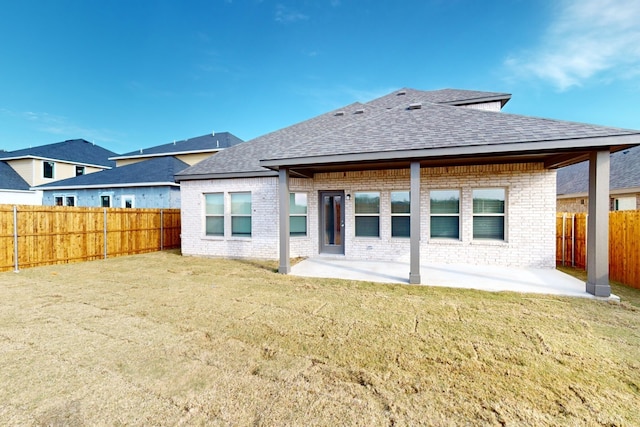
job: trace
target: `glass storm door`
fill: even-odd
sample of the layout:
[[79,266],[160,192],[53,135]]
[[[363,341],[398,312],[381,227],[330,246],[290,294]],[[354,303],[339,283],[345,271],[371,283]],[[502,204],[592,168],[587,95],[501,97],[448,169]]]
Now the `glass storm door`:
[[340,254],[344,254],[344,191],[321,191],[319,194],[320,242],[320,253]]

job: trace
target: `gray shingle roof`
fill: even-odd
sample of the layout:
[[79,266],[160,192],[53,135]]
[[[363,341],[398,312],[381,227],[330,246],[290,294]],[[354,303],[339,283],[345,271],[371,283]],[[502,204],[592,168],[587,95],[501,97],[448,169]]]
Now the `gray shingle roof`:
[[[611,154],[610,163],[610,190],[615,190],[640,187],[640,145],[632,148]],[[557,195],[588,193],[588,187],[589,165],[587,161],[572,165],[557,170]]]
[[58,181],[36,187],[36,188],[45,190],[51,188],[77,187],[92,186],[116,187],[129,184],[160,183],[173,183],[175,174],[188,167],[189,165],[174,157],[170,156],[154,158],[115,168]]
[[0,190],[29,190],[29,184],[10,166],[6,162],[0,161]]
[[[201,178],[209,175],[232,174],[270,173],[268,169],[260,166],[260,160],[271,160],[270,165],[285,164],[304,158],[312,162],[315,157],[346,156],[354,154],[408,152],[419,150],[446,149],[464,147],[497,147],[501,145],[543,142],[548,145],[555,145],[556,141],[586,140],[613,136],[640,135],[640,131],[622,129],[464,108],[447,105],[453,102],[465,104],[465,99],[508,99],[508,94],[454,90],[450,89],[426,92],[409,89],[402,89],[364,104],[357,103],[274,132],[229,149],[181,172],[177,179]],[[420,103],[421,108],[409,109],[410,104]]]
[[222,133],[209,134],[174,142],[138,150],[113,157],[119,159],[121,158],[136,157],[143,155],[168,155],[176,153],[199,152],[209,150],[225,149],[243,142],[243,140],[228,132],[220,132]]
[[83,139],[75,139],[56,143],[6,152],[0,152],[0,159],[9,159],[31,157],[45,158],[74,163],[111,167],[115,167],[115,162],[107,159],[117,154]]

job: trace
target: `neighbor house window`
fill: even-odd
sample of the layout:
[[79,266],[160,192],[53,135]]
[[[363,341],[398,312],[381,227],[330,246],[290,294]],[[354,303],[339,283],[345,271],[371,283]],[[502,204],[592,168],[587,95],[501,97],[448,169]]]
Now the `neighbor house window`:
[[54,199],[54,204],[57,206],[63,206],[64,204],[64,197],[60,196],[55,196]]
[[75,196],[65,196],[65,206],[75,206],[76,204],[76,200]]
[[484,239],[505,240],[505,189],[501,188],[491,188],[487,189],[473,189],[473,239]]
[[391,233],[392,237],[410,237],[410,191],[393,191],[391,194]]
[[222,193],[205,194],[206,207],[205,210],[205,234],[208,236],[224,236],[224,194]]
[[108,208],[111,207],[111,196],[109,195],[101,195],[100,198],[100,206]]
[[135,196],[133,195],[123,195],[121,199],[121,206],[124,208],[134,208],[135,206]]
[[355,194],[355,235],[358,237],[379,237],[380,209],[380,192],[360,192]]
[[76,176],[80,176],[85,174],[85,167],[83,166],[76,166],[75,169],[75,174]]
[[243,192],[241,193],[230,193],[231,203],[231,220],[232,236],[247,237],[251,237],[252,233],[252,226],[251,222],[252,208],[251,192]]
[[50,179],[54,178],[54,169],[55,163],[50,161],[43,161],[43,178],[50,178]]
[[430,190],[430,238],[437,238],[460,239],[460,190]]
[[290,193],[290,236],[307,236],[307,193]]

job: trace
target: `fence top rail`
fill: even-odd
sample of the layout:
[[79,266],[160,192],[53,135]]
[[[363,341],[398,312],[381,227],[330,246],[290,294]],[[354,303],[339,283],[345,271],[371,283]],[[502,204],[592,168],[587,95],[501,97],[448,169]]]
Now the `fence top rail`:
[[24,205],[0,204],[0,212],[13,212],[14,206],[16,207],[19,212],[98,212],[102,212],[106,209],[109,212],[148,213],[158,212],[171,213],[180,213],[180,208],[114,208],[92,207],[51,206],[35,205]]

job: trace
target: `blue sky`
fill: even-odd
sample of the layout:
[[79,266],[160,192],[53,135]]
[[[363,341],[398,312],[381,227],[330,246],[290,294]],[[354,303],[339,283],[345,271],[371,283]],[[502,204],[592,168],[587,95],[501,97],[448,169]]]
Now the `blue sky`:
[[225,130],[247,140],[356,101],[367,101],[402,87],[429,90],[447,87],[512,93],[504,112],[640,129],[640,3],[636,0],[410,0],[396,1],[339,0],[291,1],[245,0],[171,1],[20,0],[3,3],[0,25],[0,149],[12,150],[81,137],[119,153]]

